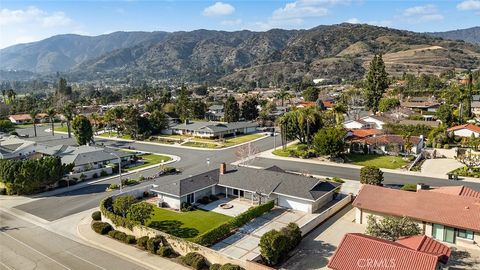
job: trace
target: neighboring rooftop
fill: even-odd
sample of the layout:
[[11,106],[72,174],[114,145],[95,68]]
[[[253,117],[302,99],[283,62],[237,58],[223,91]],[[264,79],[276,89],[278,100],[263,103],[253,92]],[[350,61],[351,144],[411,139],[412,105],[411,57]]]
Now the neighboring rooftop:
[[239,129],[258,126],[257,122],[246,122],[248,121],[226,123],[222,122],[212,122],[198,121],[194,121],[196,122],[191,122],[178,124],[172,127],[172,129],[201,131],[204,130],[212,132],[218,132],[227,131],[235,129]]
[[[416,220],[429,222],[479,232],[480,230],[480,202],[478,198],[459,194],[455,195],[429,190],[424,190],[416,192],[405,191],[370,185],[364,185],[352,205],[358,208],[400,217],[405,216]],[[468,194],[471,192],[465,192],[462,194]]]
[[132,152],[120,151],[116,151],[111,149],[100,147],[83,145],[78,147],[62,145],[56,145],[58,146],[38,148],[37,152],[53,156],[57,156],[61,158],[63,164],[70,164],[72,163],[78,166],[98,162],[100,162],[112,160],[116,160],[118,158],[110,153],[114,153],[122,158],[134,155]]
[[448,131],[454,131],[458,130],[465,129],[469,130],[473,132],[480,133],[480,126],[479,126],[472,124],[468,123],[470,124],[459,125],[449,128]]

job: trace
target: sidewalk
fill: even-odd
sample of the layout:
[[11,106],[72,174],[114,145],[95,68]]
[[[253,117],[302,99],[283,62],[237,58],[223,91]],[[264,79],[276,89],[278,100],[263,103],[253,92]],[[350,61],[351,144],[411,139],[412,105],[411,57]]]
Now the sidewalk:
[[83,240],[90,245],[116,255],[127,258],[132,261],[142,265],[151,269],[185,270],[189,270],[191,268],[188,268],[157,255],[150,254],[149,252],[141,250],[131,245],[125,244],[116,240],[112,239],[107,236],[103,236],[96,233],[90,228],[91,218],[89,217],[83,219],[77,226],[77,235]]
[[[363,167],[358,165],[337,163],[317,160],[311,159],[305,159],[290,157],[283,157],[277,156],[272,153],[273,149],[271,149],[260,153],[256,155],[256,157],[281,160],[298,162],[314,164],[336,167],[359,169]],[[448,180],[447,175],[443,174],[427,172],[418,172],[402,170],[387,169],[381,168],[382,171],[388,173],[404,175],[409,175],[423,177],[427,177],[438,178]],[[463,181],[467,182],[480,183],[480,179],[469,177],[461,177],[461,181],[458,182],[459,184]]]

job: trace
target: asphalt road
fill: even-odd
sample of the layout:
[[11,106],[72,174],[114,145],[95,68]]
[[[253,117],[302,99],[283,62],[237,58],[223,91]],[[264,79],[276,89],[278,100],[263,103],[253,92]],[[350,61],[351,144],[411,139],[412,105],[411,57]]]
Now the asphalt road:
[[34,269],[43,270],[54,270],[58,269],[67,270],[83,269],[88,270],[105,270],[110,269],[115,270],[119,269],[136,270],[147,269],[128,260],[118,257],[106,252],[79,243],[44,229],[33,224],[17,218],[0,210],[0,270],[11,270],[15,269],[22,270]]
[[[127,189],[136,188],[140,186],[155,184],[160,185],[174,181],[184,177],[197,174],[219,166],[221,162],[231,163],[238,159],[235,154],[235,148],[216,151],[195,150],[158,145],[149,145],[132,142],[125,142],[102,139],[96,141],[107,146],[123,148],[129,147],[136,150],[176,155],[182,159],[172,165],[181,170],[181,174],[177,175],[160,177],[154,181],[149,181]],[[104,192],[109,183],[118,182],[118,179],[113,179],[73,191],[43,198],[29,203],[17,206],[16,208],[47,220],[51,221],[98,206],[100,200],[110,194]],[[354,180],[359,180],[359,169],[348,168],[332,165],[324,165],[260,158],[251,161],[251,165],[262,167],[268,167],[276,165],[286,170],[330,177],[337,177]],[[402,185],[406,183],[422,183],[434,186],[466,185],[480,191],[480,183],[450,181],[443,179],[388,173],[384,173],[386,184]],[[52,136],[44,132],[46,126],[37,128],[38,137],[30,139],[40,143],[52,145],[61,144],[75,144],[74,139],[68,139],[65,134]],[[252,143],[260,152],[273,148],[273,136]],[[18,134],[28,134],[33,135],[33,128],[20,129]],[[143,176],[153,175],[157,169],[152,169],[140,172]],[[207,167],[206,158],[210,159],[210,163]]]

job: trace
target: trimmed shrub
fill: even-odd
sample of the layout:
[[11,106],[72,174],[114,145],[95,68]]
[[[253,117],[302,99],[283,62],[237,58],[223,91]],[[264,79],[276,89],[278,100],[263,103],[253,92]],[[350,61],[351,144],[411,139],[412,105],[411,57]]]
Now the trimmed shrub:
[[112,237],[110,238],[115,238],[115,234],[118,232],[116,230],[112,230],[108,232],[108,236]]
[[91,216],[94,221],[100,221],[101,219],[101,213],[100,211],[96,211],[92,213]]
[[301,242],[302,238],[301,231],[297,224],[290,222],[287,226],[281,229],[281,233],[282,233],[287,236],[288,240],[288,251],[292,250]]
[[191,253],[187,253],[185,256],[181,257],[181,261],[185,264],[193,268],[194,269],[199,270],[204,268],[207,266],[206,261],[206,260],[201,254],[194,252],[189,252]]
[[147,250],[151,252],[152,254],[156,254],[156,253],[160,246],[163,246],[164,241],[165,242],[163,237],[161,236],[157,236],[153,238],[150,238],[147,242]]
[[209,270],[220,270],[222,266],[221,264],[211,264],[209,268]]
[[91,226],[94,231],[100,234],[104,235],[106,234],[113,229],[112,227],[109,223],[103,222],[93,222]]
[[126,242],[127,234],[124,233],[120,231],[115,230],[111,230],[113,231],[108,232],[108,235],[113,238],[120,241],[125,242]]
[[137,239],[137,246],[142,249],[147,249],[147,243],[149,239],[149,237],[148,236],[144,236]]
[[238,265],[227,263],[220,267],[220,270],[242,270],[243,268]]
[[98,178],[98,174],[96,173],[95,172],[92,176],[92,178]]
[[103,177],[108,176],[108,173],[104,170],[103,169],[100,173],[100,176]]
[[443,148],[446,149],[450,149],[450,145],[448,144],[444,144]]
[[136,243],[136,239],[135,236],[131,235],[126,235],[125,239],[124,240],[125,243],[128,244],[134,244]]
[[171,247],[167,246],[163,246],[159,247],[156,253],[156,254],[161,256],[164,257],[169,257],[173,252]]
[[274,265],[285,259],[289,252],[295,248],[300,242],[302,238],[300,229],[296,223],[290,223],[279,231],[273,229],[266,233],[261,237],[259,245],[261,255],[263,259],[266,263],[270,265]]
[[417,190],[417,186],[416,184],[406,183],[408,184],[404,184],[401,189],[401,190],[408,191],[415,191]]

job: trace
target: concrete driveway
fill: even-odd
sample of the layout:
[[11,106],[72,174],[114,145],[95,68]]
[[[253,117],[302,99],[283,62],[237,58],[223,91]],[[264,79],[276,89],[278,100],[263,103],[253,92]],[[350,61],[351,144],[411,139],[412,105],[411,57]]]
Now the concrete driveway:
[[422,173],[425,173],[431,175],[437,175],[442,178],[446,178],[447,173],[455,169],[465,166],[465,165],[458,161],[454,159],[448,158],[442,158],[440,159],[428,159],[423,162],[421,169]]
[[211,247],[211,248],[234,258],[251,260],[259,256],[260,252],[258,245],[261,237],[263,234],[273,229],[279,230],[282,228],[287,226],[289,222],[294,222],[300,225],[305,216],[309,215],[302,212],[283,209],[284,208],[276,208],[271,211],[252,221],[241,227],[236,233]]
[[355,217],[355,212],[351,205],[346,207],[326,221],[314,230],[307,234],[297,248],[290,254],[295,254],[281,266],[281,269],[327,269],[328,260],[333,254],[342,239],[346,233],[364,233],[366,226],[364,225],[354,223]]

